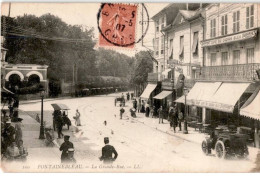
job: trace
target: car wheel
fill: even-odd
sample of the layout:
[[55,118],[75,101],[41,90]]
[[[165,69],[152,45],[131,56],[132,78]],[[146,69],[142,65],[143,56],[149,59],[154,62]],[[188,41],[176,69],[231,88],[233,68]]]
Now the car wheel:
[[221,141],[217,141],[216,145],[215,146],[216,156],[220,159],[225,159],[227,151],[226,153],[226,151],[224,143]]

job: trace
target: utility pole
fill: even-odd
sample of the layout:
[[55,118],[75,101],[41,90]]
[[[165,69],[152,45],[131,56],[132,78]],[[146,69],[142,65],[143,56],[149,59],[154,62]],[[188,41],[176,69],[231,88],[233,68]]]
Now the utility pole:
[[8,17],[10,17],[11,7],[11,2],[9,2],[9,8]]
[[[143,4],[142,7],[142,11],[141,9],[142,15],[142,36],[143,34]],[[142,41],[142,47],[143,45],[143,39]],[[148,18],[148,20],[149,20],[149,19]]]

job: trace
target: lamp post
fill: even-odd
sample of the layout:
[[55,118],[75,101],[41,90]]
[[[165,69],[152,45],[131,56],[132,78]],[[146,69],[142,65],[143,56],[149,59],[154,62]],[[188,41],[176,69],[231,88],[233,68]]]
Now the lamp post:
[[41,91],[40,89],[41,103],[41,119],[40,132],[39,139],[45,139],[44,132],[43,116],[43,102],[45,91],[43,88]]
[[184,92],[183,91],[185,98],[185,104],[184,119],[184,128],[183,132],[184,134],[188,134],[187,123],[187,119],[186,121],[187,116],[187,112],[186,99],[188,92],[189,92],[187,88],[185,86],[183,90]]

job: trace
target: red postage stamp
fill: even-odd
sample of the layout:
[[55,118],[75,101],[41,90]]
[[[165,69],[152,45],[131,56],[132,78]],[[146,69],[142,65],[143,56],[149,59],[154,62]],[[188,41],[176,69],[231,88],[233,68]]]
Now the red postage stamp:
[[105,3],[104,5],[103,3],[98,14],[98,26],[100,34],[99,39],[99,46],[116,46],[120,47],[133,48],[135,43],[136,33],[137,10],[137,5],[123,4],[113,4]]

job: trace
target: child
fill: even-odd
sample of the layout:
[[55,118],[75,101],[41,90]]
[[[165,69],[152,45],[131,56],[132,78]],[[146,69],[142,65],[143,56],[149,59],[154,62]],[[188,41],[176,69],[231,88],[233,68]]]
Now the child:
[[120,119],[122,119],[123,114],[125,111],[123,107],[120,109]]

